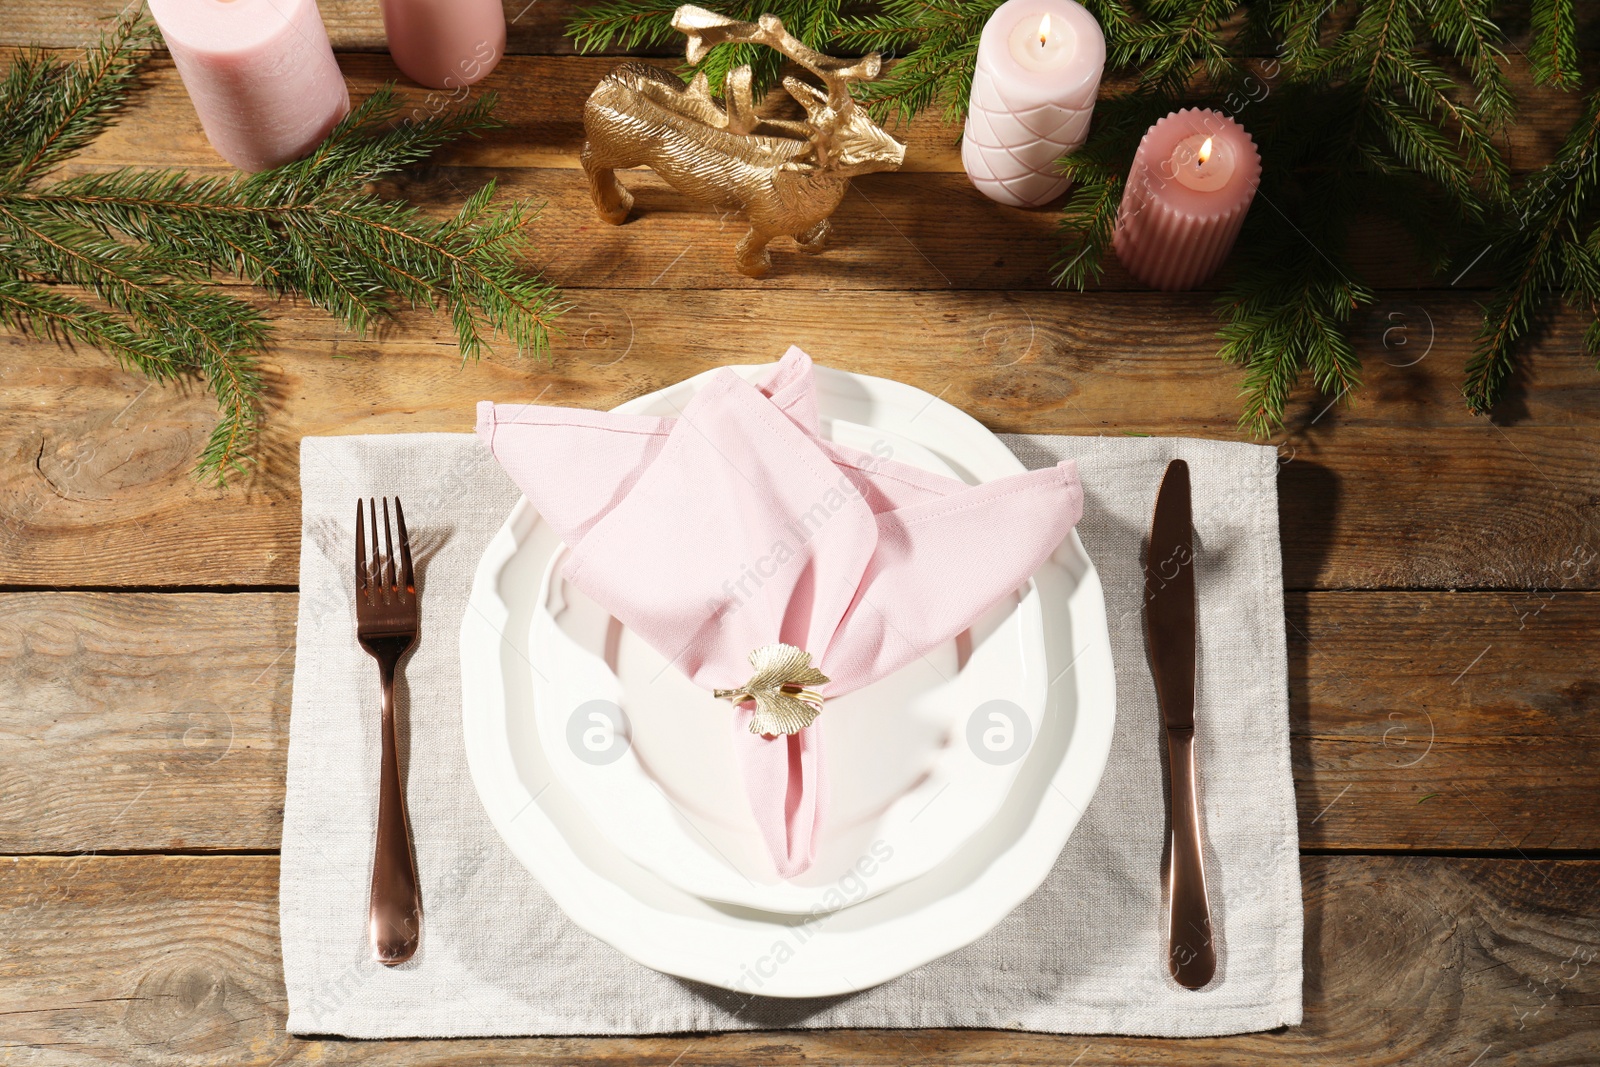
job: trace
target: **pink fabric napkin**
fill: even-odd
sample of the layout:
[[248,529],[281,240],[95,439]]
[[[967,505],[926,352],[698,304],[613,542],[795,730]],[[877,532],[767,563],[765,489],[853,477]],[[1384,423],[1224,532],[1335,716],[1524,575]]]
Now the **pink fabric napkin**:
[[[729,369],[715,373],[676,417],[630,415],[546,406],[479,404],[477,432],[525,495],[569,547],[565,577],[707,690],[738,688],[751,677],[751,650],[781,641],[806,651],[830,681],[819,690],[831,698],[871,684],[956,636],[1025,582],[1071,530],[1082,512],[1082,491],[1072,462],[974,486],[820,438],[812,362],[792,347],[751,384]],[[792,736],[750,734],[751,707],[730,710],[733,740],[752,809],[780,877],[791,878],[811,866],[826,800],[821,732],[829,711]]]

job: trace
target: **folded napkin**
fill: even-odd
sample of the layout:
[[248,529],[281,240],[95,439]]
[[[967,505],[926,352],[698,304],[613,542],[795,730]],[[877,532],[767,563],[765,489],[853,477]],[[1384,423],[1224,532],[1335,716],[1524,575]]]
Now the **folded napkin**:
[[[974,486],[820,438],[812,362],[793,347],[752,383],[730,370],[718,371],[675,418],[523,405],[479,404],[477,431],[513,480],[569,547],[564,576],[670,660],[699,686],[736,701],[730,721],[747,796],[779,876],[789,878],[809,868],[827,801],[821,723],[808,724],[822,700],[867,686],[955,637],[1022,584],[1057,547],[1082,515],[1082,490],[1072,461]],[[788,718],[762,700],[761,666],[785,655],[798,661],[790,677],[804,683],[772,691],[811,702]],[[777,644],[808,654],[816,670],[806,673],[801,653],[758,653]]]

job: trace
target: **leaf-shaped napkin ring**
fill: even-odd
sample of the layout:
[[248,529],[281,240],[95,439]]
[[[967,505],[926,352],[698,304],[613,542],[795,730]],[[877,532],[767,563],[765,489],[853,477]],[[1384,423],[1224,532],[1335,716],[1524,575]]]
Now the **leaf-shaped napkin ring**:
[[810,725],[822,710],[824,698],[809,687],[826,684],[830,679],[812,666],[810,653],[781,642],[754,649],[748,659],[756,671],[741,688],[713,690],[717,699],[728,699],[736,706],[746,701],[753,701],[757,708],[748,726],[751,733],[764,735],[793,734]]

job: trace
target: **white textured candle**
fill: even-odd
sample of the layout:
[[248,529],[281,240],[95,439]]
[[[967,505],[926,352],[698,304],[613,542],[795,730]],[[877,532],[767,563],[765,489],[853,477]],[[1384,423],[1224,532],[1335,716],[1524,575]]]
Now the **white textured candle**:
[[1086,137],[1105,57],[1104,37],[1094,17],[1073,0],[1010,0],[997,9],[982,31],[962,147],[963,166],[975,186],[996,202],[1023,207],[1039,207],[1059,197],[1071,183],[1057,172],[1056,161],[1080,147]]
[[231,164],[245,171],[259,171],[299,158],[320,143],[349,109],[348,93],[314,0],[149,0],[149,5],[212,146]]

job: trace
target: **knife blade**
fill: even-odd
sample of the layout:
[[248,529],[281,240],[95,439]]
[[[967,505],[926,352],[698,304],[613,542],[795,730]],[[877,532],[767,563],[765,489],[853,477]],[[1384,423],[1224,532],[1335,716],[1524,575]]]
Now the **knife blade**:
[[1170,792],[1168,966],[1173,978],[1187,989],[1200,989],[1213,978],[1216,962],[1203,862],[1202,837],[1196,793],[1194,692],[1196,667],[1197,606],[1194,567],[1190,478],[1186,462],[1180,459],[1169,463],[1158,493],[1145,560],[1145,619],[1148,655],[1163,723],[1167,749]]

